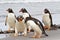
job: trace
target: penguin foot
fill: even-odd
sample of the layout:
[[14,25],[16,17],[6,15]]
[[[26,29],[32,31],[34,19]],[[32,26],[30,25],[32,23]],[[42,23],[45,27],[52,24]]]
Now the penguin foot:
[[35,35],[31,37],[31,38],[35,38]]
[[50,27],[48,26],[44,26],[45,31],[47,29],[49,31],[50,31]]
[[32,38],[41,38],[41,36],[39,35],[36,35],[32,36]]
[[47,30],[50,31],[51,28],[49,26]]
[[14,36],[17,37],[18,35],[18,33],[15,33]]
[[22,35],[26,37],[28,35],[26,34]]
[[41,36],[40,35],[36,35],[35,38],[41,38]]
[[50,29],[46,29],[49,31],[50,31]]
[[47,29],[49,28],[46,26],[44,26],[45,31]]
[[9,28],[7,32],[10,32],[10,30]]

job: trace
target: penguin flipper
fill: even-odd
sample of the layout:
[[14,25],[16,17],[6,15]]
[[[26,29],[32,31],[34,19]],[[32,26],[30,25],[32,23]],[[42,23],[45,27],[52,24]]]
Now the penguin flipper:
[[48,34],[46,33],[42,23],[40,21],[40,25],[42,30],[42,34],[45,34],[43,35],[48,36]]
[[7,20],[8,16],[6,16],[5,25],[7,25]]

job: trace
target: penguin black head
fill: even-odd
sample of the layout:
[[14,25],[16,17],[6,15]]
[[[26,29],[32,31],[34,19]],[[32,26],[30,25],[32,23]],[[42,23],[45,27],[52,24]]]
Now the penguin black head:
[[47,14],[45,13],[50,13],[48,9],[46,9],[48,8],[44,9],[44,13]]
[[23,16],[19,16],[15,19],[17,19],[17,21],[22,21],[24,19]]
[[10,13],[14,13],[12,9],[10,8],[9,8],[5,11],[8,11]]
[[28,13],[26,9],[24,8],[23,8],[18,12],[27,13]]

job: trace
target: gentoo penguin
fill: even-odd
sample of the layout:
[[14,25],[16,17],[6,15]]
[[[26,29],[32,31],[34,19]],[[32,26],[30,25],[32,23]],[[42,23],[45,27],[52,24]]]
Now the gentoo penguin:
[[38,23],[33,19],[29,18],[31,17],[26,17],[25,23],[29,26],[32,28],[30,29],[33,29],[35,33],[34,34],[32,37],[35,38],[40,38],[42,35],[42,30],[38,27],[41,25],[36,25],[40,23]]
[[45,26],[44,28],[48,28],[49,31],[50,29],[53,25],[52,18],[51,14],[48,9],[44,9],[44,14],[42,20]]
[[8,24],[8,32],[10,32],[10,29],[13,28],[14,30],[16,21],[16,16],[14,14],[13,10],[10,8],[9,8],[6,10],[8,13],[7,17],[6,15],[5,25]]
[[25,27],[27,27],[25,23],[23,22],[24,20],[22,19],[25,19],[21,16],[19,16],[15,19],[18,19],[16,20],[15,29],[15,36],[18,36],[18,33],[21,32],[22,32],[24,36],[27,36],[27,28]]
[[[23,8],[18,12],[22,12],[24,14],[22,15],[25,21],[26,17],[32,17],[30,15],[25,8]],[[29,25],[28,30],[29,33],[31,29],[31,28]],[[33,31],[33,30],[32,29],[32,31]]]
[[[36,25],[38,29],[39,28],[38,30],[42,31],[41,33],[45,34],[45,36],[49,36],[46,33],[41,22],[38,19],[31,17],[31,15],[27,11],[25,8],[22,8],[19,12],[22,12],[23,13],[23,18],[24,18],[25,22],[28,25],[28,23],[27,23],[30,20],[32,21],[30,23],[32,24],[33,21],[34,25]],[[30,31],[32,29],[31,27],[31,25],[28,26],[30,28]],[[33,26],[33,25],[32,26]],[[41,25],[41,26],[40,25]],[[41,29],[40,29],[41,28]],[[33,29],[34,30],[34,29]],[[36,31],[37,31],[37,30]]]

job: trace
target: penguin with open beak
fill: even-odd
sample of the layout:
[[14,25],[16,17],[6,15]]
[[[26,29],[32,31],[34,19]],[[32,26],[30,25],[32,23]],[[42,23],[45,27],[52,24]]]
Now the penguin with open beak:
[[5,25],[9,24],[8,25],[8,31],[9,33],[11,28],[15,29],[16,17],[14,14],[13,10],[10,8],[9,8],[6,10],[8,13],[7,17],[6,15]]
[[31,16],[27,11],[25,8],[23,8],[18,12],[22,12],[23,14],[23,18],[24,18],[26,25],[27,23],[28,28],[30,28],[30,30],[33,29],[35,33],[33,37],[35,38],[39,38],[42,34],[42,33],[46,36],[48,36],[45,31],[43,25],[38,19],[31,17]]
[[25,23],[23,22],[24,20],[22,19],[25,19],[21,16],[17,16],[19,17],[16,17],[16,21],[15,28],[15,36],[18,36],[18,33],[21,32],[23,33],[23,36],[27,36],[27,27]]
[[51,14],[48,9],[44,9],[44,12],[42,20],[45,26],[44,28],[50,30],[53,25],[52,18]]

